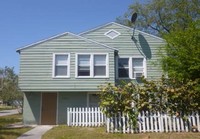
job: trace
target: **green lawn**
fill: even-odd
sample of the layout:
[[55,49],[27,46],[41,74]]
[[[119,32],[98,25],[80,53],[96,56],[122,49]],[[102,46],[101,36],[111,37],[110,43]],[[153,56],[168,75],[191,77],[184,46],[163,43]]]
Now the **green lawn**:
[[14,107],[10,106],[0,105],[0,111],[4,110],[8,110],[15,109]]
[[102,128],[97,128],[79,127],[68,127],[63,125],[61,126],[55,127],[44,135],[43,135],[42,139],[200,139],[200,133],[150,133],[132,134],[123,134],[119,133],[117,134],[107,133],[105,132],[105,128],[101,127]]
[[22,122],[22,115],[18,114],[16,115],[4,116],[0,117],[0,139],[15,139],[21,135],[23,133],[31,129],[32,128],[26,128],[22,127],[18,128],[12,128],[8,127],[8,125],[16,123]]

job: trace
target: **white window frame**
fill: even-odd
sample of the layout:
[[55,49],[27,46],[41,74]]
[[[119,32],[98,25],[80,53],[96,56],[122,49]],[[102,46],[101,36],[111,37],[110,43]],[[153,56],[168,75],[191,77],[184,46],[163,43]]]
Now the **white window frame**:
[[[52,72],[52,78],[69,78],[70,76],[70,53],[53,53],[53,57]],[[56,76],[55,73],[56,63],[55,58],[56,60],[56,55],[68,55],[68,59],[67,64],[66,64],[62,66],[67,66],[67,75],[65,76]]]
[[[76,58],[75,73],[75,77],[78,78],[109,78],[109,59],[108,61],[109,57],[109,54],[107,53],[76,53]],[[90,55],[90,76],[78,76],[78,55]],[[94,73],[94,56],[96,55],[106,55],[106,65],[105,63],[106,69],[106,75],[104,76],[95,76]]]
[[[125,57],[117,57],[116,64],[116,68],[117,66],[116,70],[117,78],[120,79],[135,79],[137,78],[133,77],[133,66],[132,63],[133,65],[132,60],[135,58],[143,58],[143,75],[146,79],[147,77],[147,70],[146,59],[144,57],[140,56],[133,56],[127,57],[123,56]],[[129,76],[130,77],[126,78],[119,77],[118,68],[119,70],[118,64],[119,58],[129,58]]]

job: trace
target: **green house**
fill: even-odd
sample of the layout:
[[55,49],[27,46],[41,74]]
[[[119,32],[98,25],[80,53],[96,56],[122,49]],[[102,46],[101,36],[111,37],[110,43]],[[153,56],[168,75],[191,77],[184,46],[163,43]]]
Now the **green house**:
[[20,54],[20,62],[19,85],[20,89],[24,92],[24,110],[23,114],[24,124],[62,124],[67,122],[66,113],[67,107],[97,107],[99,99],[96,94],[99,91],[98,86],[108,83],[117,84],[122,80],[137,82],[139,82],[140,77],[143,76],[148,79],[155,79],[160,77],[162,73],[161,67],[159,63],[160,56],[158,52],[165,42],[163,39],[137,30],[127,27],[117,23],[112,22],[76,35],[72,33],[68,32],[35,43],[21,48],[16,51]]

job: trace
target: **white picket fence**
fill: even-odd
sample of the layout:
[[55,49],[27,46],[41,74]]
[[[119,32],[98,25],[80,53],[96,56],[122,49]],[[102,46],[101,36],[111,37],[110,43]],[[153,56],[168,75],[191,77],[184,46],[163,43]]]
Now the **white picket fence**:
[[144,111],[140,113],[138,117],[137,128],[135,128],[128,122],[130,118],[126,115],[121,115],[119,114],[115,116],[110,118],[106,118],[104,114],[101,111],[99,107],[94,107],[76,108],[72,107],[74,108],[67,108],[67,125],[70,126],[101,126],[106,125],[106,128],[107,132],[114,133],[118,132],[122,133],[126,133],[157,132],[188,132],[192,130],[193,128],[200,132],[200,117],[199,113],[192,113],[192,114],[188,116],[187,120],[184,121],[182,118],[170,115],[165,113],[165,114],[157,112],[155,113],[149,113],[148,111],[144,112]]
[[105,125],[106,118],[102,112],[101,111],[99,107],[90,107],[80,108],[76,108],[72,107],[74,108],[67,108],[67,125],[70,126],[101,126]]
[[107,118],[107,132],[116,133],[114,132],[127,133],[132,133],[151,132],[188,132],[192,130],[193,128],[196,129],[198,130],[196,131],[200,131],[200,117],[198,113],[194,113],[188,116],[188,118],[185,122],[182,118],[174,116],[171,116],[167,114],[162,114],[158,112],[157,113],[153,113],[145,112],[144,111],[140,113],[138,117],[138,128],[134,128],[131,123],[130,125],[129,123],[129,119],[127,115],[123,115],[119,114],[111,118]]

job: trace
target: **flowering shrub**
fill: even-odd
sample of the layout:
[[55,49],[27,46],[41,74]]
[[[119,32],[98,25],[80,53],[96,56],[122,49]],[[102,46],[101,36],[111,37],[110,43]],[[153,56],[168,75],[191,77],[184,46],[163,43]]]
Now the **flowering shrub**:
[[116,86],[112,84],[108,83],[108,84],[104,86],[100,86],[100,106],[105,114],[109,117],[111,117],[119,113],[128,114],[135,127],[137,121],[138,113],[144,110],[151,111],[168,112],[172,114],[183,117],[194,111],[200,110],[200,94],[199,90],[200,86],[199,84],[199,80],[191,81],[184,83],[171,78],[165,78],[163,75],[159,80],[153,81],[149,81],[143,78],[142,81],[144,82],[141,84],[135,84],[131,82],[123,84]]

